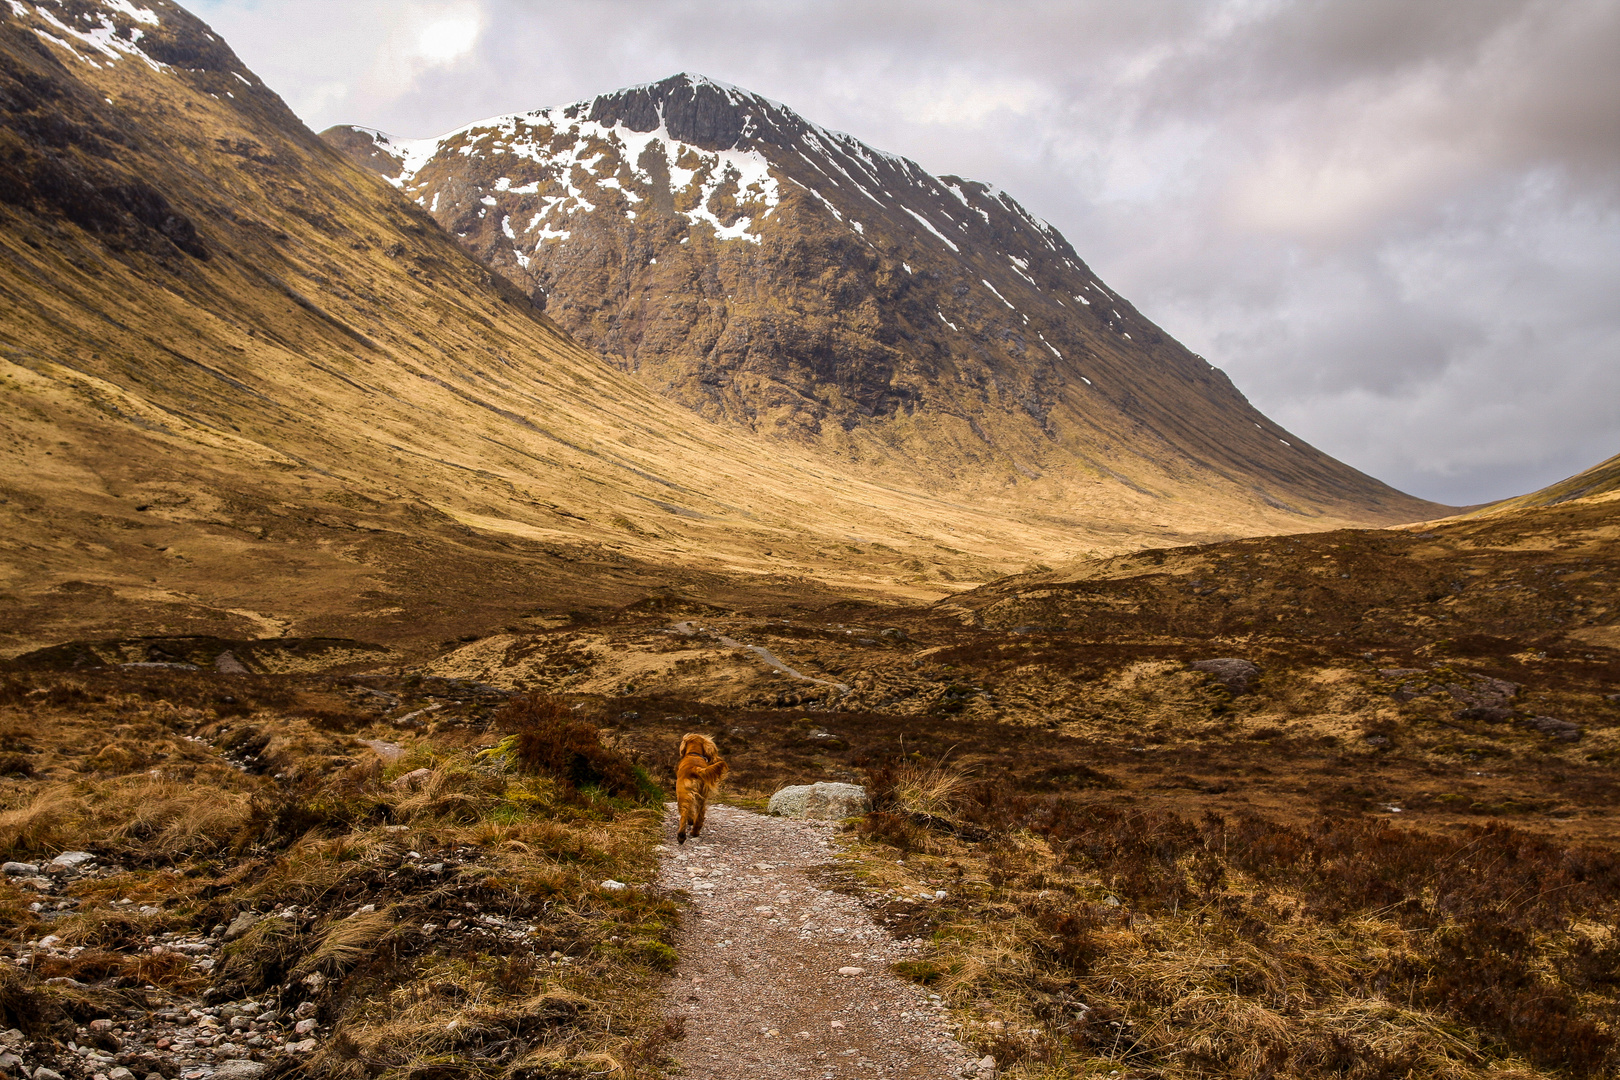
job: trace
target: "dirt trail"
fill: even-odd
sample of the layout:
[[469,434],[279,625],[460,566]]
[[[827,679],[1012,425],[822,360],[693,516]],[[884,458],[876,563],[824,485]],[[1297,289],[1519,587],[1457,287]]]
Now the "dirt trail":
[[[685,1036],[673,1050],[689,1078],[720,1080],[791,1076],[830,1078],[875,1076],[935,1080],[978,1074],[974,1056],[951,1038],[949,1017],[936,998],[887,972],[891,963],[916,956],[922,942],[896,940],[872,922],[869,912],[856,900],[817,886],[809,872],[831,861],[831,824],[768,817],[737,808],[711,807],[703,836],[679,848],[671,841],[662,850],[661,884],[690,891],[693,905],[680,936],[681,962],[675,975],[671,1013],[684,1024]],[[670,830],[676,827],[671,803]]]
[[671,625],[668,629],[686,636],[702,635],[712,637],[724,647],[743,649],[753,653],[768,666],[792,678],[816,684],[834,687],[846,696],[852,691],[850,686],[841,682],[806,675],[786,664],[766,647],[743,643],[711,629],[698,629],[689,621],[680,621]]

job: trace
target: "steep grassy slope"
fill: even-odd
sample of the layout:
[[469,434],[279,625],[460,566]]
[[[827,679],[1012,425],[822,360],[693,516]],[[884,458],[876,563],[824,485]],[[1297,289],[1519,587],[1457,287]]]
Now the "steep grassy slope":
[[1234,506],[1173,505],[1133,492],[1100,515],[1010,514],[881,485],[700,419],[582,351],[507,283],[469,258],[423,213],[318,139],[202,24],[176,6],[54,1],[0,11],[0,263],[4,484],[0,637],[10,649],[80,635],[81,628],[258,636],[285,631],[431,641],[538,611],[633,600],[655,588],[744,579],[769,592],[825,586],[929,596],[1058,554],[1132,547],[1157,528],[1199,537],[1266,527]]
[[1065,238],[997,188],[955,177],[932,177],[916,164],[816,126],[780,104],[697,76],[682,75],[582,102],[482,121],[436,139],[399,142],[359,128],[333,128],[325,137],[397,185],[484,262],[529,287],[562,326],[655,390],[700,412],[913,484],[1088,517],[1156,516],[1175,523],[1207,512],[1224,521],[1240,506],[1277,532],[1313,526],[1327,518],[1386,523],[1434,516],[1438,508],[1401,494],[1312,448],[1256,411],[1220,371],[1182,347],[1096,278]]

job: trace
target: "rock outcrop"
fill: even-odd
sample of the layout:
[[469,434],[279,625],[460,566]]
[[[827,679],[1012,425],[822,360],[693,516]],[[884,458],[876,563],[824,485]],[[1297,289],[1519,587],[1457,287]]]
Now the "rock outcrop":
[[847,783],[819,782],[814,784],[785,787],[773,794],[766,810],[772,815],[823,820],[836,820],[864,813],[867,808],[867,794],[864,787]]

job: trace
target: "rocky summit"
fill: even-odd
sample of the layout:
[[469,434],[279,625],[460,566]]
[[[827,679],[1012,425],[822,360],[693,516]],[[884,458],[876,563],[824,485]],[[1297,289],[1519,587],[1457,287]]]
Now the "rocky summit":
[[1438,508],[1401,494],[1316,450],[1254,409],[1222,372],[1178,343],[1098,278],[1061,234],[992,184],[930,174],[916,163],[811,123],[784,105],[700,76],[683,74],[579,102],[480,121],[437,138],[407,141],[362,128],[334,127],[323,136],[397,187],[485,263],[523,287],[571,334],[653,389],[711,419],[817,449],[899,482],[1037,504],[1066,513],[1180,516],[1171,501],[1192,498],[1213,518],[1258,513],[1282,528],[1311,528],[1328,517],[1382,523],[1434,516]]

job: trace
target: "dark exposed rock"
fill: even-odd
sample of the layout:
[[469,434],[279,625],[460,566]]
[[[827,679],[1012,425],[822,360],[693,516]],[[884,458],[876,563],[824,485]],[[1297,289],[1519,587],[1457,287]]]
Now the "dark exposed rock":
[[1454,715],[1458,719],[1491,723],[1501,723],[1510,720],[1516,715],[1513,709],[1495,706],[1472,706],[1455,711]]
[[1548,716],[1537,716],[1524,721],[1527,725],[1544,734],[1566,741],[1574,741],[1579,739],[1581,732],[1579,726],[1571,722]]
[[1193,662],[1189,666],[1194,670],[1210,673],[1234,696],[1242,695],[1248,692],[1261,670],[1257,665],[1249,661],[1237,658],[1218,658]]
[[1478,675],[1473,675],[1469,684],[1449,683],[1445,688],[1452,696],[1466,706],[1480,708],[1500,708],[1517,696],[1521,686],[1506,680]]

